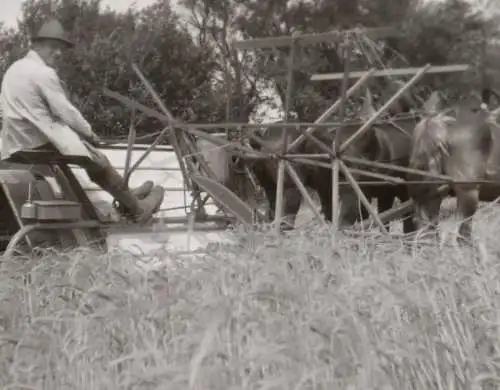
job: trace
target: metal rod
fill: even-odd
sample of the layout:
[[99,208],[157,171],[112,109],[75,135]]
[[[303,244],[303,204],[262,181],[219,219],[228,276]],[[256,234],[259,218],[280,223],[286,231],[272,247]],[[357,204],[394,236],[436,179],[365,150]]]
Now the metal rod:
[[324,226],[326,226],[326,223],[322,217],[320,212],[317,208],[312,198],[304,185],[301,180],[295,169],[287,162],[285,162],[285,166],[288,173],[301,193],[303,198],[305,199],[309,206],[312,210],[315,216],[321,221]]
[[[332,221],[334,221],[334,226],[335,230],[339,226],[339,221],[335,218],[340,215],[339,208],[340,204],[339,185],[339,172],[341,167],[338,159],[339,153],[339,137],[344,126],[340,126],[335,135],[331,148],[333,152],[332,168],[331,172],[332,188]],[[347,95],[347,89],[349,80],[350,62],[350,42],[347,38],[344,43],[343,54],[343,62],[344,70],[341,88],[341,97],[339,111],[340,122],[344,123],[345,113],[345,109],[348,98]]]
[[[445,181],[438,180],[434,181],[429,180],[423,181],[414,181],[408,182],[401,179],[401,182],[397,181],[391,182],[381,180],[377,181],[359,181],[358,179],[358,184],[365,186],[384,186],[407,185],[405,186],[428,184],[434,184],[438,185],[445,184],[452,185],[459,184],[467,184],[490,185],[498,185],[498,183],[493,181],[480,180],[464,181],[455,181],[452,183]],[[357,174],[364,175],[364,171],[359,171],[359,173],[355,172]],[[352,168],[350,168],[351,171],[356,171]],[[393,179],[398,179],[397,177]]]
[[[340,183],[339,178],[340,166],[339,161],[336,157],[332,162],[331,166],[332,192],[332,217],[333,231],[337,232],[339,227],[340,207],[341,209],[340,200],[340,196],[339,192]],[[350,185],[348,181],[346,184]]]
[[[127,144],[124,145],[119,143],[109,143],[105,142],[103,146],[99,145],[99,149],[112,150],[127,150]],[[135,151],[144,151],[148,149],[150,145],[151,144],[134,144],[132,150]],[[174,150],[172,147],[163,145],[158,145],[160,146],[157,146],[155,151],[158,152],[173,152]],[[116,141],[112,141],[110,142],[114,142]]]
[[[238,152],[244,152],[249,155],[243,155],[243,157],[253,156],[256,158],[263,155],[261,154],[234,142],[228,142],[223,140],[204,131],[196,130],[201,126],[190,124],[184,124],[176,123],[175,127],[184,129],[189,133],[193,135],[209,141],[220,146],[226,146],[230,150],[237,155]],[[133,100],[118,93],[105,89],[104,90],[104,94],[119,101],[124,105],[130,108],[135,108],[150,116],[159,120],[170,125],[171,122],[170,117],[143,105]],[[237,124],[233,127],[242,127],[241,123]],[[211,126],[207,124],[207,129]],[[219,128],[222,126],[218,125],[216,126]]]
[[[181,210],[185,210],[186,208],[186,206],[184,204],[183,206],[169,207],[165,208],[161,208],[156,212],[159,213],[172,211]],[[205,205],[209,205],[216,206],[216,207],[218,206],[214,203],[205,203]]]
[[[166,225],[170,224],[175,226],[167,226],[159,228],[155,226],[140,229],[139,227],[133,225],[129,227],[109,227],[109,235],[121,235],[121,236],[130,234],[135,236],[146,233],[150,234],[175,233],[182,233],[187,231],[186,226],[188,222],[186,217],[186,222],[176,223],[162,222],[161,225]],[[192,230],[194,232],[201,232],[224,231],[225,229],[224,227],[214,226],[215,225],[203,226],[196,226],[197,223],[196,220]],[[219,222],[228,222],[227,218],[226,220],[222,220]]]
[[[414,74],[418,73],[421,68],[411,67],[405,68],[391,68],[375,71],[372,77],[402,76]],[[462,72],[470,70],[471,66],[467,64],[453,64],[455,65],[439,66],[431,66],[426,73],[429,74]],[[345,74],[341,72],[337,73],[313,74],[310,79],[312,81],[320,81],[341,80]],[[348,74],[348,78],[357,78],[363,76],[363,71],[355,71]]]
[[321,155],[327,154],[330,159],[334,159],[335,155],[332,149],[328,146],[321,140],[319,139],[311,133],[307,133],[307,132],[301,130],[304,135],[319,148],[324,152]]
[[129,174],[132,156],[133,146],[136,140],[136,130],[134,125],[135,117],[135,110],[132,110],[130,121],[129,131],[127,143],[126,157],[125,160],[124,175],[125,181],[128,186],[128,180],[130,176]]
[[[312,133],[316,127],[332,127],[340,125],[337,121],[334,126],[330,126],[330,123],[326,122],[328,118],[332,116],[340,107],[341,103],[341,98],[339,98],[317,119],[314,123],[307,125],[308,127],[305,131],[308,133]],[[346,92],[348,98],[355,94],[359,89],[367,83],[376,69],[373,68],[363,74],[363,76]],[[303,133],[291,144],[288,150],[291,152],[297,148],[306,138],[306,137]]]
[[268,37],[233,41],[232,46],[236,49],[240,50],[272,48],[281,47],[290,47],[294,44],[294,40],[298,41],[302,44],[307,44],[311,45],[326,42],[335,42],[345,38],[345,34],[360,34],[368,36],[373,40],[388,37],[393,37],[401,35],[400,29],[390,26],[392,27],[364,28],[358,28],[349,30],[331,31],[331,32],[307,34],[298,34],[283,36]]
[[[221,123],[175,123],[174,128],[191,130],[206,129],[219,129],[224,128],[233,129],[243,128],[252,129],[271,128],[291,126],[309,127],[320,128],[337,127],[341,125],[338,121],[334,122],[283,122],[246,123],[237,122]],[[169,124],[170,122],[167,116],[162,114],[156,110],[152,109],[116,92],[104,88],[103,92],[106,96],[110,97],[118,101],[130,109],[136,108],[148,116],[156,119],[164,123]],[[361,124],[365,121],[355,120],[348,120],[345,124]],[[219,144],[224,141],[217,135],[205,133],[208,135],[216,139]],[[393,122],[395,120],[386,120],[380,119],[375,123],[380,124]],[[412,114],[403,116],[396,119],[407,119],[416,116]],[[115,148],[114,145],[109,145],[109,148]],[[199,135],[195,132],[190,132],[195,135]],[[163,145],[162,148],[169,147]],[[352,90],[356,84],[351,87]],[[330,115],[334,112],[330,111]]]
[[[174,118],[152,86],[143,74],[135,63],[133,63],[132,67],[134,71],[148,91],[157,105],[169,119],[170,126],[176,122]],[[167,134],[171,145],[173,147],[179,163],[184,180],[187,184],[189,178],[187,174],[186,169],[182,160],[182,154],[181,149],[179,145],[178,139],[173,127]],[[154,147],[152,147],[151,150],[146,151],[144,155],[151,153]],[[158,137],[161,138],[163,134]]]
[[[380,180],[382,186],[384,182],[388,182],[392,185],[399,184],[405,184],[405,181],[403,179],[383,174],[354,168],[349,169],[356,174],[362,175],[362,176],[375,178]],[[327,169],[332,169],[332,164],[330,163],[312,160],[310,159],[303,158],[299,159],[295,159],[294,162],[296,162],[308,165],[315,166]]]
[[[279,161],[277,183],[274,228],[274,232],[277,236],[280,232],[282,216],[283,218],[284,198],[285,163],[284,159]],[[295,34],[292,38],[288,61],[287,86],[285,100],[285,121],[288,121],[292,104],[293,82],[295,57],[296,53],[296,46],[297,42],[294,39]],[[288,133],[285,126],[282,131],[282,154],[286,154],[288,147]]]
[[288,153],[282,156],[283,158],[292,159],[298,158],[321,159],[331,158],[331,153],[306,154],[290,154]]
[[[186,167],[184,163],[182,150],[176,131],[172,126],[178,122],[176,119],[168,109],[147,79],[142,73],[136,64],[132,64],[132,68],[150,94],[157,105],[163,112],[163,114],[167,117],[170,131],[167,133],[171,145],[174,149],[179,165],[184,181],[188,186],[190,182]],[[164,137],[166,130],[166,128],[158,137],[148,150],[143,154],[142,158],[138,160],[129,173],[133,173],[133,168],[138,166],[152,151],[156,145]],[[206,164],[203,163],[202,159],[197,159],[210,176],[211,171]],[[188,140],[185,133],[182,133],[182,138],[188,146],[188,150],[190,149]],[[193,197],[196,200],[200,200],[200,195],[199,191],[196,191]]]
[[[391,209],[379,214],[379,219],[384,223],[386,223],[396,219],[404,216],[412,212],[414,205],[414,200],[408,200],[399,206]],[[436,193],[432,194],[429,198],[445,195],[449,190],[449,185],[442,185],[437,189]],[[359,227],[364,229],[368,228],[370,224],[370,220],[365,220],[354,226]]]
[[357,165],[362,165],[374,168],[384,169],[402,172],[404,173],[417,175],[422,176],[433,179],[446,181],[447,182],[453,182],[454,179],[450,176],[443,175],[439,174],[435,174],[425,171],[412,168],[403,167],[395,164],[388,163],[384,163],[372,161],[351,157],[343,157],[343,161]]
[[423,77],[425,73],[430,66],[429,64],[425,66],[411,79],[390,98],[377,112],[373,114],[371,118],[340,146],[339,152],[340,154],[344,153],[347,148],[356,140],[367,131],[369,130],[374,123],[382,114],[386,112],[393,103],[398,99],[410,88]]
[[388,234],[388,232],[386,228],[380,219],[377,212],[374,209],[370,202],[366,197],[359,186],[347,167],[345,165],[340,159],[337,159],[340,169],[347,180],[364,206],[372,217],[379,228],[383,233]]
[[[232,122],[210,123],[176,123],[174,127],[181,129],[218,129],[222,127],[237,129],[241,128],[244,129],[254,129],[292,127],[294,129],[298,126],[302,127],[321,128],[336,128],[343,124],[338,121],[330,122],[288,122],[282,121],[280,122],[246,123]],[[347,124],[361,124],[365,121],[355,120],[350,120],[345,122]],[[388,120],[379,119],[376,123],[380,124],[385,123],[392,123]],[[154,118],[158,119],[155,114]],[[409,115],[410,118],[415,117]],[[338,108],[336,106],[335,112]],[[333,114],[334,112],[329,111]]]
[[202,168],[208,176],[214,179],[217,179],[217,177],[211,168],[210,168],[203,155],[196,147],[196,146],[189,137],[186,136],[186,134],[182,134],[186,137],[184,137],[184,141],[188,147],[189,151],[192,156],[196,155],[196,159],[200,164]]
[[381,183],[387,182],[387,183],[392,185],[405,184],[405,180],[401,178],[388,175],[384,175],[384,174],[360,169],[349,167],[351,168],[348,168],[351,172],[357,175],[379,179],[380,179]]
[[[179,172],[181,168],[173,167],[138,167],[133,171],[141,171],[160,172]],[[119,167],[113,167],[117,170],[123,170],[126,168],[122,166],[117,166]],[[72,167],[74,169],[84,170],[85,169],[78,166]]]
[[[130,169],[128,173],[129,177],[140,165],[150,154],[154,149],[161,141],[163,137],[163,131],[157,138],[150,146],[134,164]],[[169,129],[171,129],[170,127],[166,127],[164,130],[165,132]]]
[[[187,192],[185,188],[183,187],[163,187],[164,191],[167,192]],[[84,191],[93,192],[106,192],[99,187],[86,187],[88,188],[84,188],[83,187]]]

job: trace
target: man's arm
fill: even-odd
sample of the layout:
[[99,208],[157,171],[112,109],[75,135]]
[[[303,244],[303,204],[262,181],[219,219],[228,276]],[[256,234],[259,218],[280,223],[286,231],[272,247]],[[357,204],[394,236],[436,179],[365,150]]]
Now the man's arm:
[[55,71],[51,69],[46,71],[39,85],[42,95],[45,99],[51,110],[52,114],[82,136],[91,139],[95,139],[96,137],[90,125],[75,106],[68,99],[62,87],[61,82]]

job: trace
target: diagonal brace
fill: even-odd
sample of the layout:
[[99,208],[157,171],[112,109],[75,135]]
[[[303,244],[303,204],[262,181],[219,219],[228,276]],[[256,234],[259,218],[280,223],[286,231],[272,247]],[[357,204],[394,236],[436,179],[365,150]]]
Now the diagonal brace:
[[422,78],[431,65],[427,64],[413,77],[390,98],[378,111],[374,113],[368,121],[367,121],[350,137],[339,147],[339,152],[340,154],[344,153],[347,148],[367,131],[368,131],[381,115],[385,113],[394,102],[398,99],[410,88]]

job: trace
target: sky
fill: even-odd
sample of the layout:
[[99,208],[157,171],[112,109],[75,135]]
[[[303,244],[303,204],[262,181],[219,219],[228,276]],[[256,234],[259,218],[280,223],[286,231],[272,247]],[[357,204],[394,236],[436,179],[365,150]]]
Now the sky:
[[[16,26],[17,19],[20,15],[20,8],[23,0],[0,0],[0,21],[5,23],[7,26],[12,27]],[[151,4],[156,0],[102,0],[103,6],[108,6],[118,11],[122,11],[132,6],[140,8]],[[500,0],[469,0],[473,3],[477,4],[480,8],[489,10],[497,13],[500,4]]]
[[[10,27],[16,27],[17,19],[20,15],[20,10],[23,0],[0,0],[0,20]],[[102,4],[118,11],[126,10],[133,5],[140,7],[147,6],[153,3],[156,0],[102,0]]]
[[[15,27],[17,19],[20,15],[20,8],[23,0],[0,0],[0,21],[3,22],[10,27]],[[120,11],[126,10],[129,6],[143,7],[151,4],[156,0],[102,0],[103,6],[109,6],[114,9]],[[498,9],[500,4],[500,0],[469,0],[473,3],[477,4],[480,8],[494,10]]]

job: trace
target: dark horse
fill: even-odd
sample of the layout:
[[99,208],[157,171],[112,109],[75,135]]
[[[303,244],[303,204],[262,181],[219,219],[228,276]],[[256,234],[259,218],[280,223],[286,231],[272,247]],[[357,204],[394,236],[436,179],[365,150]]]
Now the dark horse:
[[[426,115],[415,129],[415,139],[410,162],[410,167],[436,174],[446,175],[461,183],[452,184],[451,195],[456,197],[459,211],[464,218],[459,227],[459,241],[469,243],[472,235],[472,218],[478,207],[479,201],[494,201],[500,194],[500,185],[496,184],[480,185],[476,183],[463,183],[467,181],[490,180],[500,184],[500,128],[496,122],[500,109],[489,111],[486,105],[480,105],[479,100],[458,104],[451,114],[441,109],[439,95],[435,92],[425,105]],[[410,194],[415,203],[415,220],[418,229],[428,227],[437,234],[440,207],[443,196],[428,198],[440,185],[430,182],[430,184],[410,185]]]
[[[413,131],[417,122],[414,118],[396,120],[392,123],[383,123],[374,125],[351,145],[345,152],[344,156],[380,162],[391,163],[402,166],[408,166],[412,142]],[[322,211],[326,220],[331,222],[332,216],[332,178],[331,169],[300,164],[293,164],[305,185],[318,192]],[[253,172],[266,193],[271,209],[270,220],[274,219],[274,211],[276,203],[276,189],[278,165],[278,160],[258,160],[253,163]],[[403,202],[409,199],[407,185],[382,185],[361,186],[362,191],[369,200],[377,199],[379,212],[383,212],[391,208],[396,197]],[[340,226],[352,225],[355,221],[368,216],[367,210],[362,206],[358,208],[358,197],[350,187],[342,186],[339,194],[342,205],[340,215]],[[289,176],[286,174],[284,184],[284,215],[286,219],[286,223],[292,226],[301,204],[302,196]],[[281,128],[273,127],[266,130],[261,136],[267,144],[273,147],[281,147]],[[308,154],[324,153],[316,143],[310,140],[305,140],[293,153]],[[313,134],[330,148],[335,137],[335,132],[321,129],[317,129]],[[341,128],[339,140],[341,144],[357,131],[360,125],[351,123]],[[361,119],[367,119],[374,111],[368,95],[361,114]],[[407,218],[404,222],[404,232],[414,231],[412,218]],[[384,174],[404,178],[403,174],[399,172],[392,172],[385,170]],[[292,130],[289,139],[295,140],[301,133],[297,130]],[[261,145],[253,141],[252,145],[256,150],[261,150]],[[353,174],[356,179],[360,179],[359,175]],[[377,172],[374,168],[369,170]]]

